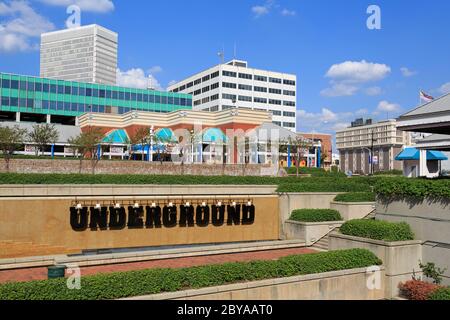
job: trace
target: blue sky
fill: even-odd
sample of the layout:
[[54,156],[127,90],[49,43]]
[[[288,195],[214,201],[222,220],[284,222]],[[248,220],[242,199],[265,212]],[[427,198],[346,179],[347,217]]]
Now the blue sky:
[[[332,132],[345,126],[356,117],[372,117],[378,119],[396,116],[418,105],[420,88],[435,97],[450,92],[450,1],[444,0],[244,0],[215,1],[208,0],[5,0],[0,2],[0,71],[33,75],[39,75],[39,33],[64,28],[67,17],[66,6],[76,3],[82,8],[82,25],[98,23],[119,33],[119,63],[121,83],[139,86],[150,73],[154,77],[156,85],[165,88],[171,81],[178,80],[219,63],[217,52],[225,48],[226,59],[232,59],[235,45],[237,49],[237,58],[247,60],[252,67],[298,74],[298,124],[301,131]],[[366,25],[368,5],[377,4],[381,10],[381,30],[369,30]]]

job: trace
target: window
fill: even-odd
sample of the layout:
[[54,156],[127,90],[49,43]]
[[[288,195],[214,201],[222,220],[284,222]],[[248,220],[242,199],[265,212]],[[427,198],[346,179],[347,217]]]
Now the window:
[[284,95],[291,96],[296,96],[296,92],[295,91],[285,90],[283,92]]
[[99,91],[99,98],[105,98],[106,94],[106,91],[102,89],[100,90]]
[[233,77],[235,78],[237,77],[237,73],[235,72],[225,71],[225,70],[222,72],[223,76]]
[[267,77],[263,76],[255,75],[254,79],[257,81],[267,82]]
[[201,84],[201,79],[198,79],[194,81],[194,85],[197,85]]
[[[15,89],[17,90],[19,86],[19,82],[16,80],[11,80],[10,85],[11,85],[11,89]],[[5,81],[10,81],[8,80],[2,80]]]
[[211,85],[211,90],[213,90],[219,88],[219,83],[215,83]]
[[184,91],[186,88],[186,86],[184,85],[180,87],[179,90],[180,91]]
[[286,117],[294,117],[294,118],[296,117],[296,113],[294,112],[283,112],[283,116]]
[[12,98],[11,96],[10,101],[10,106],[13,107],[18,107],[18,98]]
[[57,93],[60,94],[64,94],[64,92],[65,86],[61,85],[58,85],[57,89]]
[[261,103],[265,104],[267,103],[267,99],[265,98],[263,98],[255,97],[254,100],[255,103]]
[[277,110],[272,110],[272,114],[275,116],[281,116],[282,114],[282,112]]
[[282,83],[282,79],[276,78],[274,78],[270,77],[269,80],[269,82],[274,83],[280,84]]
[[252,80],[253,76],[251,74],[239,73],[239,78],[244,79]]
[[237,88],[237,85],[234,83],[223,82],[222,85],[224,88],[228,88],[235,89]]
[[211,74],[211,79],[214,78],[218,77],[220,73],[219,72],[219,71],[215,72]]
[[231,101],[236,101],[236,97],[237,99],[236,95],[227,94],[223,94],[222,97],[224,99],[233,100]]
[[273,121],[273,125],[274,124],[281,127],[282,125],[282,123],[278,121]]
[[210,100],[210,98],[208,97],[206,97],[202,99],[202,104],[208,103]]
[[283,90],[279,89],[270,88],[269,91],[269,93],[273,94],[277,94],[281,95],[282,91]]
[[79,89],[79,95],[82,96],[86,96],[86,89],[81,87]]
[[252,87],[251,85],[247,85],[239,84],[239,89],[242,90],[252,91]]
[[20,81],[19,85],[19,87],[20,85],[19,90],[23,90],[26,91],[27,89],[27,85],[26,81]]
[[2,96],[1,101],[1,105],[4,106],[9,106],[10,100],[9,102],[9,97]]
[[71,95],[72,91],[70,86],[65,86],[64,91],[65,94],[67,95]]
[[220,111],[219,110],[219,106],[213,106],[215,107],[211,107],[210,110],[212,112]]
[[79,88],[77,87],[72,87],[72,95],[77,96],[79,95]]
[[296,84],[296,82],[292,80],[285,80],[287,79],[283,80],[283,84],[288,85],[290,85],[295,86]]
[[202,88],[202,93],[204,93],[210,91],[210,86],[205,86],[207,87]]
[[92,89],[90,88],[86,88],[86,96],[90,97],[91,95],[92,97]]
[[267,93],[267,88],[263,87],[261,87],[255,86],[254,89],[254,91],[258,92],[262,92]]
[[186,86],[187,88],[191,88],[194,84],[193,82],[189,82]]
[[40,92],[42,92],[42,83],[36,82],[35,85],[35,91]]
[[201,94],[201,89],[197,89],[199,90],[194,91],[194,96]]
[[281,100],[279,100],[269,99],[269,104],[277,105],[281,105],[282,104]]
[[252,102],[252,97],[250,96],[241,96],[240,94],[239,99],[239,101]]
[[117,91],[113,91],[112,94],[112,99],[117,100],[119,97],[119,95]]
[[135,93],[131,93],[131,101],[133,101],[133,102],[137,100],[137,94]]
[[295,107],[296,105],[296,103],[291,101],[284,101],[283,104],[285,106]]
[[202,79],[202,82],[205,82],[210,80],[210,75],[206,75],[208,76],[204,76]]
[[3,79],[2,82],[2,88],[7,89],[9,89],[11,84],[11,81],[9,80]]
[[216,95],[211,96],[210,100],[213,101],[220,99],[219,98],[219,94],[214,94]]
[[201,104],[201,100],[200,99],[195,101],[194,102],[194,106],[197,106]]
[[283,125],[283,127],[290,128],[295,128],[295,123],[289,122],[284,122]]

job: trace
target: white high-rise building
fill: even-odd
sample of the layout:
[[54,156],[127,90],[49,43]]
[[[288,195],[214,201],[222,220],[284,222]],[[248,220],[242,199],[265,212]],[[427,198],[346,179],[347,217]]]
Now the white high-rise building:
[[273,123],[296,132],[296,106],[297,92],[296,88],[297,80],[296,75],[249,68],[247,61],[233,60],[225,64],[221,64],[199,73],[175,84],[170,86],[168,90],[174,92],[188,93],[193,95],[193,110],[220,111],[235,108],[245,108],[255,110],[265,110],[273,113]]
[[118,34],[98,25],[90,25],[80,27],[41,34],[40,67],[40,77],[47,78],[102,84],[116,85],[117,60],[118,42]]

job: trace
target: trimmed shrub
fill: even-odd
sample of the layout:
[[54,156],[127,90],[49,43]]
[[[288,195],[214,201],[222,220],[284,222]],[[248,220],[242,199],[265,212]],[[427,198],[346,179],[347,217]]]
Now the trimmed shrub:
[[337,221],[341,221],[343,220],[340,214],[337,210],[327,209],[301,209],[297,210],[294,210],[290,216],[290,220],[302,222],[318,222]]
[[314,178],[305,178],[292,181],[285,181],[281,180],[277,191],[281,193],[287,193],[291,192],[295,193],[312,192],[372,192],[372,185],[376,182],[375,178],[357,177],[359,178],[339,178],[331,177],[327,178],[319,177]]
[[403,176],[403,171],[401,170],[388,170],[390,171],[386,171],[376,172],[373,174],[376,176],[390,176],[388,175],[395,176]]
[[[308,174],[314,177],[346,177],[345,173],[343,173],[335,171],[326,171],[325,169],[319,168],[311,168],[301,167],[303,168],[299,168],[299,173],[302,174]],[[286,172],[291,175],[295,175],[297,173],[297,169],[296,167],[293,167],[289,168],[285,168]]]
[[341,194],[335,197],[334,201],[339,202],[347,202],[351,203],[364,202],[375,202],[376,200],[376,194],[372,192],[350,192],[352,193]]
[[0,285],[0,300],[104,300],[154,294],[165,292],[173,292],[192,288],[194,289],[242,282],[310,274],[367,267],[383,264],[371,251],[360,249],[347,250],[292,256],[273,261],[259,261],[232,263],[176,269],[157,269],[96,275],[83,277],[81,290],[71,290],[67,288],[66,279],[57,279],[19,283],[9,283]]
[[448,287],[444,288],[440,288],[431,293],[428,297],[428,300],[447,301],[449,301],[450,299],[450,288]]
[[345,235],[353,236],[377,240],[381,240],[389,242],[402,241],[414,240],[414,235],[409,225],[403,222],[399,223],[393,223],[385,221],[373,220],[351,220],[342,225],[340,229],[341,233]]
[[412,280],[404,283],[399,283],[399,288],[401,296],[409,300],[415,300],[424,301],[428,299],[430,295],[434,293],[439,287],[438,285],[428,283],[423,281],[416,280]]
[[409,179],[404,177],[398,178],[379,178],[374,185],[374,190],[377,194],[387,198],[396,198],[418,200],[424,200],[425,198],[440,199],[450,199],[450,179]]

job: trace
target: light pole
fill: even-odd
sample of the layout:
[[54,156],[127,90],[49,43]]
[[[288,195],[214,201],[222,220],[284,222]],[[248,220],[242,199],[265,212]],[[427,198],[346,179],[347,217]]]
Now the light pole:
[[371,175],[375,174],[374,173],[374,143],[377,142],[377,139],[374,138],[374,129],[372,129],[371,134]]
[[150,129],[150,143],[149,158],[149,162],[153,162],[153,149],[154,133],[154,126],[152,125]]
[[191,147],[191,160],[193,165],[195,161],[195,154],[194,156],[195,151],[194,140],[195,136],[195,132],[193,129],[190,131]]

